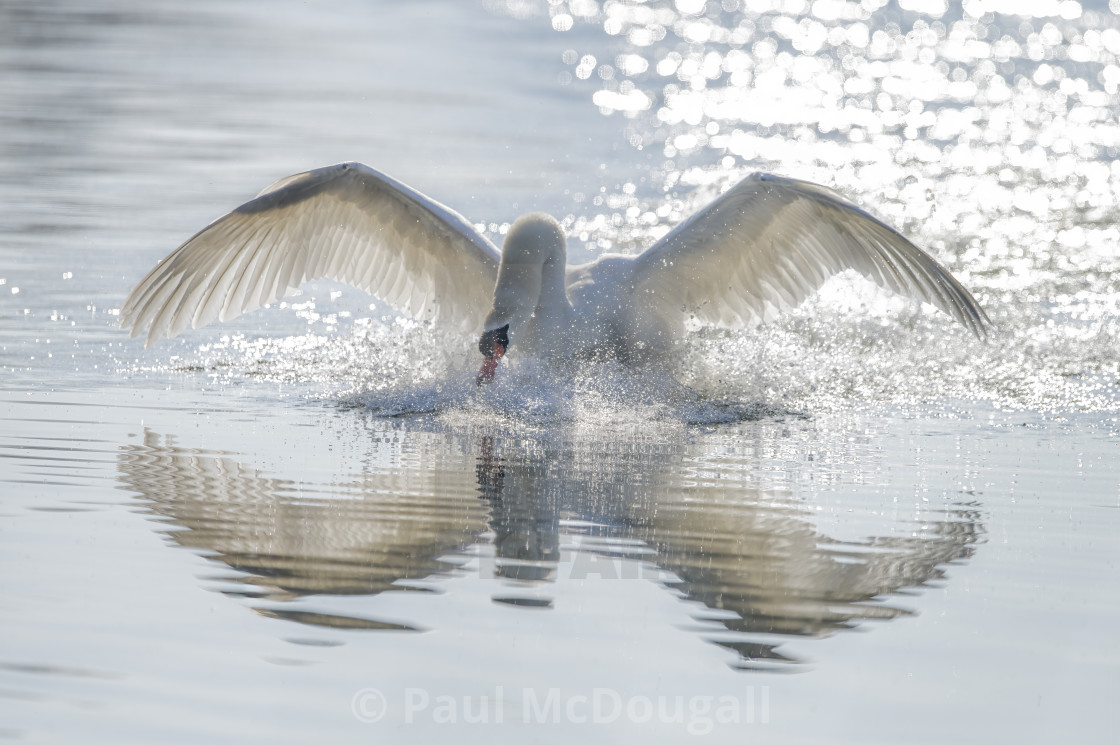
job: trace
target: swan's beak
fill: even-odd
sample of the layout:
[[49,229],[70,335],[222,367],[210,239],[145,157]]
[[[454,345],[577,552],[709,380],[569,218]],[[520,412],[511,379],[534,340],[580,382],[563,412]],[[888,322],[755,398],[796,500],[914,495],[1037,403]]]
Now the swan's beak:
[[482,384],[491,382],[494,378],[499,361],[505,352],[505,348],[499,344],[494,344],[494,354],[486,358],[483,363],[476,378],[476,383],[481,386]]
[[485,358],[476,378],[476,384],[480,386],[493,380],[499,361],[507,351],[509,344],[508,334],[509,324],[502,327],[484,332],[479,341],[479,349]]

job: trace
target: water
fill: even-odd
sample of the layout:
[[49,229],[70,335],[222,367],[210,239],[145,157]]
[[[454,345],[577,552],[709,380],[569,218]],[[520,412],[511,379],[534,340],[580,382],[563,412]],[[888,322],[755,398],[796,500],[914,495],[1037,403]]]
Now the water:
[[[770,2],[590,2],[70,3],[34,1],[0,7],[0,621],[0,735],[30,742],[573,741],[893,742],[1106,740],[1116,729],[1117,672],[1120,385],[1120,160],[1120,8],[1097,2]],[[499,239],[517,213],[543,208],[563,219],[576,258],[645,246],[723,187],[758,168],[828,183],[907,232],[969,285],[999,327],[989,344],[846,276],[779,322],[738,333],[699,329],[679,370],[635,373],[606,363],[556,376],[514,357],[493,387],[473,388],[474,342],[421,326],[347,287],[313,282],[283,304],[146,349],[117,329],[116,311],[132,283],[189,234],[282,175],[341,160],[363,160],[455,207]]]

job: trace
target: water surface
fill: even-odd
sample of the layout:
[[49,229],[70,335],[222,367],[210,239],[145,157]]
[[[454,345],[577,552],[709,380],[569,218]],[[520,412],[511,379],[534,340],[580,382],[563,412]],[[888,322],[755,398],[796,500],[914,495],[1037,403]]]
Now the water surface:
[[[1120,19],[1107,3],[766,2],[476,2],[184,3],[14,2],[0,9],[0,617],[0,736],[31,742],[545,741],[892,742],[1106,740],[1117,728],[1117,530],[1120,517],[1120,262],[1118,214]],[[121,299],[150,266],[198,228],[285,174],[341,160],[363,160],[455,207],[498,240],[518,213],[543,208],[563,219],[574,257],[640,249],[741,176],[759,168],[830,184],[905,231],[971,287],[999,328],[985,345],[943,319],[844,276],[796,312],[755,330],[696,330],[683,367],[635,373],[607,364],[556,377],[514,356],[493,387],[473,388],[474,342],[419,325],[347,287],[315,282],[277,306],[146,349],[116,328]]]

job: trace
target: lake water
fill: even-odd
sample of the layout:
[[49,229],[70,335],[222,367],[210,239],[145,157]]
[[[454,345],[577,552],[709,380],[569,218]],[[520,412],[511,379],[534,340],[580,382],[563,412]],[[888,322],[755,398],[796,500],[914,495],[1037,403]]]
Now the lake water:
[[[1110,741],[1120,729],[1120,546],[1120,6],[1116,2],[884,0],[544,0],[73,2],[12,0],[0,9],[0,738],[31,742],[663,742],[888,743]],[[679,370],[635,373],[605,363],[557,380],[514,354],[495,385],[474,389],[475,343],[411,322],[349,287],[315,282],[276,306],[145,349],[117,328],[117,309],[134,282],[191,233],[283,175],[342,160],[362,160],[455,207],[498,240],[518,213],[543,208],[563,219],[576,258],[643,247],[739,177],[759,168],[829,184],[910,234],[970,287],[998,326],[986,344],[946,320],[843,276],[782,320],[740,333],[699,329]]]

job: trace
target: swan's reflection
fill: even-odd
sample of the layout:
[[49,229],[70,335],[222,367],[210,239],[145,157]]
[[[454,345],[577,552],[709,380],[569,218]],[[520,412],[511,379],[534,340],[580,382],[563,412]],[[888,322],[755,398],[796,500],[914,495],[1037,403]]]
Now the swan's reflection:
[[124,487],[143,496],[149,510],[167,522],[168,537],[238,571],[242,595],[271,601],[259,612],[304,623],[355,628],[412,628],[407,624],[285,607],[285,600],[315,595],[372,595],[388,590],[425,589],[424,579],[456,571],[473,556],[492,552],[494,562],[481,567],[499,583],[494,600],[515,605],[546,606],[552,601],[540,589],[561,579],[636,577],[658,581],[693,605],[697,631],[736,652],[740,669],[772,668],[789,660],[776,649],[784,636],[824,636],[871,618],[889,618],[908,612],[891,604],[891,597],[941,576],[946,563],[968,557],[982,533],[977,511],[965,504],[908,523],[905,534],[848,542],[832,539],[815,529],[792,489],[754,478],[743,460],[715,460],[702,472],[687,448],[619,443],[597,437],[560,440],[541,447],[520,439],[446,437],[444,455],[412,467],[373,469],[335,484],[298,484],[259,473],[231,454],[181,448],[172,438],[145,431],[143,442],[122,449],[118,467]]

